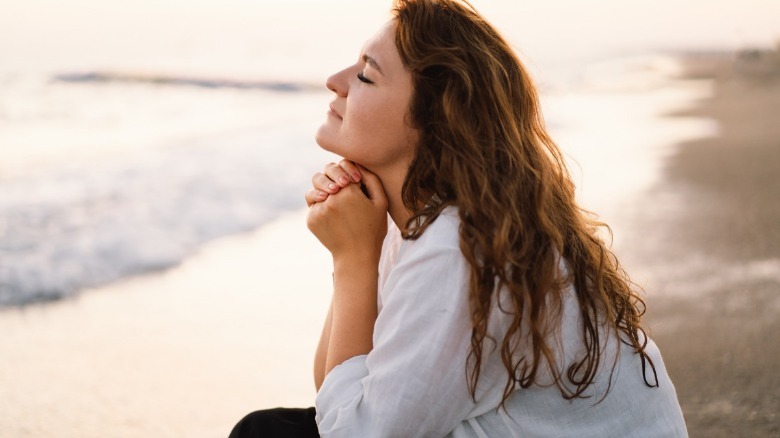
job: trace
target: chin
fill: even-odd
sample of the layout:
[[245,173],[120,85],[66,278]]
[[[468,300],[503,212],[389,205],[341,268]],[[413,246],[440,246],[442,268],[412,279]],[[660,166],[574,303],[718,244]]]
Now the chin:
[[328,137],[326,133],[327,127],[323,124],[319,128],[315,134],[314,138],[316,143],[323,149],[328,151],[332,151],[331,144],[332,143],[328,141]]
[[344,158],[350,159],[347,154],[343,142],[340,142],[337,135],[336,137],[333,132],[327,124],[323,124],[317,131],[315,135],[315,141],[319,146],[322,149],[340,156]]

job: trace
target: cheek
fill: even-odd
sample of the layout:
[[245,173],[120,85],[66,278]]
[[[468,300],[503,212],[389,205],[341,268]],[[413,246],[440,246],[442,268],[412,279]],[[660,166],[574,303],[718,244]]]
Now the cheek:
[[372,95],[367,97],[355,92],[349,99],[343,120],[328,119],[319,129],[315,137],[318,144],[324,149],[349,159],[360,162],[365,165],[381,166],[401,160],[405,160],[416,142],[415,132],[405,123],[406,111],[406,103],[394,96],[380,96]]
[[376,103],[370,100],[357,97],[348,103],[347,111],[347,115],[344,120],[345,122],[344,129],[355,135],[365,132],[369,132],[377,127],[382,125],[383,119]]
[[352,111],[346,121],[345,127],[349,134],[358,137],[363,141],[370,139],[384,143],[391,142],[395,139],[401,138],[406,127],[404,121],[406,109],[391,99],[373,99],[375,100],[353,102]]

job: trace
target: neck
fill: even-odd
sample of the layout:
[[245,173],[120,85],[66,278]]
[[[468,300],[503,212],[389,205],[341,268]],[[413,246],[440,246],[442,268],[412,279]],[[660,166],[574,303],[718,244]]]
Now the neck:
[[408,221],[412,214],[403,204],[399,196],[397,200],[389,200],[389,206],[388,211],[393,221],[399,229],[403,230]]
[[389,170],[387,171],[380,171],[376,172],[382,183],[388,200],[388,211],[393,221],[399,229],[403,229],[412,214],[403,204],[401,193],[405,177],[405,172],[401,172]]

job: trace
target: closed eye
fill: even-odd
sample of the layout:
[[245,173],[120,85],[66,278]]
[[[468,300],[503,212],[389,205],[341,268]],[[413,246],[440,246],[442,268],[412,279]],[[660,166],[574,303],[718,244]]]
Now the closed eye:
[[358,72],[357,74],[357,78],[362,82],[369,84],[374,84],[374,81],[371,80],[364,76],[362,72]]

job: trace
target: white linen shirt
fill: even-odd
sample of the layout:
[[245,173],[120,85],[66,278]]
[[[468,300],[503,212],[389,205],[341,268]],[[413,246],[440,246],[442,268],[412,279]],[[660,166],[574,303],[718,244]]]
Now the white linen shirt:
[[[508,399],[504,409],[498,409],[506,382],[506,371],[497,351],[484,355],[475,401],[469,393],[466,363],[471,347],[471,327],[468,302],[469,266],[459,248],[459,219],[455,208],[449,207],[415,240],[403,240],[397,227],[390,221],[380,258],[378,288],[379,313],[374,328],[372,352],[344,361],[328,373],[316,398],[316,420],[322,437],[602,437],[673,437],[688,436],[673,385],[669,379],[657,347],[650,339],[646,350],[656,365],[659,388],[646,387],[639,357],[613,337],[607,339],[606,356],[586,399],[565,400],[556,386],[535,386],[517,389]],[[564,300],[560,341],[556,352],[563,361],[582,355],[577,299],[571,289]],[[511,319],[495,311],[491,316],[488,333],[500,340]],[[599,403],[609,382],[612,363],[616,352],[618,356],[608,395]],[[649,381],[654,382],[648,365]]]

